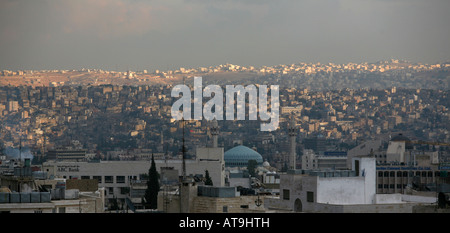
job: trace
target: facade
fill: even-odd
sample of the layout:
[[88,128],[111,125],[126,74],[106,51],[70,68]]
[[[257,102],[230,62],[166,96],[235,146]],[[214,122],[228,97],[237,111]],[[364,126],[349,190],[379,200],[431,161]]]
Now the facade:
[[409,213],[418,212],[420,208],[425,208],[436,205],[436,197],[411,195],[405,195],[397,193],[393,194],[376,194],[376,179],[377,173],[376,169],[375,158],[371,157],[354,157],[352,160],[352,170],[330,171],[310,171],[298,170],[281,176],[280,187],[280,198],[266,198],[265,203],[266,208],[274,210],[280,210],[297,212],[334,213]]
[[99,213],[104,212],[104,189],[98,189],[96,180],[75,180],[53,179],[41,179],[42,177],[36,175],[36,173],[32,173],[30,167],[26,164],[22,167],[14,167],[14,173],[3,173],[0,177],[0,213]]
[[309,149],[305,149],[303,152],[302,159],[302,169],[305,170],[317,169],[322,170],[328,169],[329,170],[337,170],[346,169],[347,167],[347,157],[345,153],[345,152],[341,154],[336,153],[336,154],[331,153],[328,156],[326,151],[324,155],[316,155],[313,150]]
[[396,193],[404,193],[408,190],[408,186],[418,188],[421,186],[429,184],[434,185],[440,177],[441,171],[437,166],[420,166],[398,165],[385,165],[383,166],[377,166],[377,193],[383,194]]
[[303,140],[304,148],[306,149],[310,149],[314,150],[315,153],[319,154],[323,154],[326,150],[326,138],[322,136],[315,136],[317,137],[308,138],[304,138]]
[[47,153],[47,157],[49,160],[68,161],[85,161],[86,159],[86,150],[82,149],[66,148],[57,148],[59,149],[49,150]]
[[[54,200],[50,198],[50,193],[46,192],[16,193],[14,192],[0,192],[1,199],[0,204],[0,213],[100,213],[104,212],[104,200],[101,193],[91,193],[83,192],[77,194],[76,198],[70,198]],[[14,198],[14,196],[22,196],[19,198]],[[40,196],[40,198],[35,198],[35,196]]]
[[165,194],[161,191],[158,195],[158,210],[168,213],[247,213],[262,213],[266,211],[263,204],[266,196],[248,195],[250,196],[242,196],[236,191],[236,187],[222,187],[200,186],[193,183],[185,184],[180,188],[181,193],[175,193]]
[[[131,186],[139,182],[143,174],[148,174],[151,165],[151,161],[110,161],[88,162],[73,162],[49,161],[44,163],[42,168],[44,172],[47,172],[48,176],[58,177],[66,179],[93,179],[98,180],[98,186],[105,189],[106,198],[111,200],[116,198],[121,202],[125,202],[125,198],[129,196]],[[204,175],[206,170],[208,170],[214,185],[220,186],[224,186],[225,182],[225,174],[223,154],[223,148],[197,148],[195,159],[189,159],[185,160],[186,170],[186,174],[191,176],[200,175]],[[162,169],[172,169],[177,171],[180,177],[182,174],[182,160],[155,160],[155,164],[157,168],[158,173],[161,174]]]
[[352,170],[340,171],[318,172],[300,170],[290,171],[290,173],[281,175],[280,182],[280,198],[271,200],[266,203],[266,208],[278,208],[291,210],[295,212],[317,212],[318,208],[317,204],[338,205],[357,205],[370,204],[374,203],[375,193],[375,182],[376,168],[374,158],[358,157],[353,159],[353,163]]
[[399,193],[403,194],[411,187],[415,186],[415,188],[429,184],[435,184],[439,177],[441,170],[439,166],[439,151],[430,152],[426,152],[414,150],[409,138],[400,134],[391,138],[385,150],[381,140],[372,141],[368,141],[348,151],[348,156],[347,165],[350,164],[351,158],[360,155],[372,156],[376,159],[377,167],[376,166],[377,173],[376,184],[377,194],[388,194]]

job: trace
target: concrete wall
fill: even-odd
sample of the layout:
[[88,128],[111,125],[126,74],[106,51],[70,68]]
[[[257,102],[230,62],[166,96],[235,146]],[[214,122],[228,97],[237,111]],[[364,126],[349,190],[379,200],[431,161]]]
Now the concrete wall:
[[433,204],[437,202],[437,198],[436,197],[428,196],[410,195],[406,195],[397,193],[395,194],[376,194],[375,197],[375,203],[378,204],[388,204],[401,203],[412,202],[416,203]]
[[365,181],[363,177],[330,177],[332,178],[319,177],[319,181],[317,187],[317,203],[342,204],[365,204],[365,192],[364,187]]
[[[262,203],[261,206],[257,206],[255,202],[258,198],[258,196],[249,196],[227,197],[222,198],[218,197],[214,197],[196,196],[194,194],[190,196],[189,213],[224,213],[224,210],[229,213],[240,213],[265,212],[265,201],[267,200],[264,195],[259,197]],[[180,196],[177,194],[171,194],[167,195],[167,205],[164,205],[164,196],[161,191],[158,195],[158,211],[167,211],[167,213],[180,213],[182,206],[180,206]],[[186,201],[185,199],[182,201]]]
[[[205,174],[204,170],[208,169],[209,175],[211,176],[214,186],[225,186],[225,170],[224,151],[223,147],[200,147],[196,149],[196,160],[199,166],[191,166],[192,171],[197,171],[197,174]],[[199,173],[202,169],[204,169],[203,172]]]
[[416,204],[409,203],[393,204],[379,204],[375,205],[371,204],[351,205],[332,205],[320,203],[316,203],[312,212],[319,213],[413,213],[413,208]]
[[[345,205],[337,205],[322,203],[313,203],[308,205],[308,208],[304,208],[303,212],[318,213],[429,213],[437,213],[435,206],[435,204],[426,204],[408,203],[402,202],[404,203],[367,204]],[[265,200],[266,208],[270,210],[274,209],[281,212],[292,212],[292,208],[289,202],[273,198],[266,198]],[[445,210],[440,211],[445,213]],[[449,212],[447,209],[447,213]]]
[[374,197],[376,193],[376,179],[377,175],[376,170],[376,159],[372,157],[356,157],[352,159],[353,163],[352,164],[352,170],[357,170],[356,163],[356,161],[359,161],[359,168],[357,172],[357,176],[362,177],[364,177],[364,180],[365,204],[369,204],[374,203]]
[[[200,196],[194,197],[193,204],[194,206],[191,213],[224,213],[224,206],[227,213],[240,213],[261,212],[265,212],[264,205],[256,206],[255,202],[258,197],[256,196],[244,196],[224,198],[206,197]],[[265,200],[264,195],[259,197],[263,204]]]
[[80,199],[72,200],[55,200],[48,203],[10,203],[0,204],[0,211],[8,211],[11,213],[100,213],[104,212],[104,204],[100,198],[96,197],[85,197]]
[[402,203],[402,195],[400,194],[376,194],[375,197],[375,204],[379,204],[396,203]]
[[390,141],[386,152],[387,158],[386,160],[389,162],[407,162],[405,159],[405,142],[401,141]]

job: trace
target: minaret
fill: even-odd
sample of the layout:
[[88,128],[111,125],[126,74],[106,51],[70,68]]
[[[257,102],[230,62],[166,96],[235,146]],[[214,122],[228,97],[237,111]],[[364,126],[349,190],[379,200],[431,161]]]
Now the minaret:
[[288,125],[288,133],[290,140],[290,145],[289,164],[289,170],[295,170],[296,168],[296,144],[297,128],[295,119],[293,114],[291,114],[290,119]]
[[213,148],[217,148],[218,146],[218,139],[219,129],[217,120],[214,118],[211,124],[210,130],[212,137],[212,146]]

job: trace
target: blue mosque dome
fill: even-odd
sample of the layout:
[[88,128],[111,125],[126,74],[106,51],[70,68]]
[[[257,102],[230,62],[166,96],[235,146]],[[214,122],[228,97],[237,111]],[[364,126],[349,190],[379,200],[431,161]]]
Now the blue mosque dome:
[[247,167],[249,159],[250,160],[256,160],[259,167],[260,166],[261,166],[263,162],[263,158],[262,157],[259,153],[252,149],[245,146],[240,145],[227,150],[224,154],[225,166],[230,167]]

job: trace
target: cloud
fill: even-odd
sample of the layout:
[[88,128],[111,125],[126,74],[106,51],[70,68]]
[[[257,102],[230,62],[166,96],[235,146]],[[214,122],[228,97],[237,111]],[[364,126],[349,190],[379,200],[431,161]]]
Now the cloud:
[[117,0],[78,0],[76,1],[58,1],[54,2],[54,6],[57,11],[61,13],[63,22],[61,26],[62,31],[69,34],[86,33],[90,34],[102,39],[110,37],[121,37],[131,35],[142,35],[158,27],[158,19],[154,16],[156,11],[160,11],[164,9],[152,6],[148,2]]

